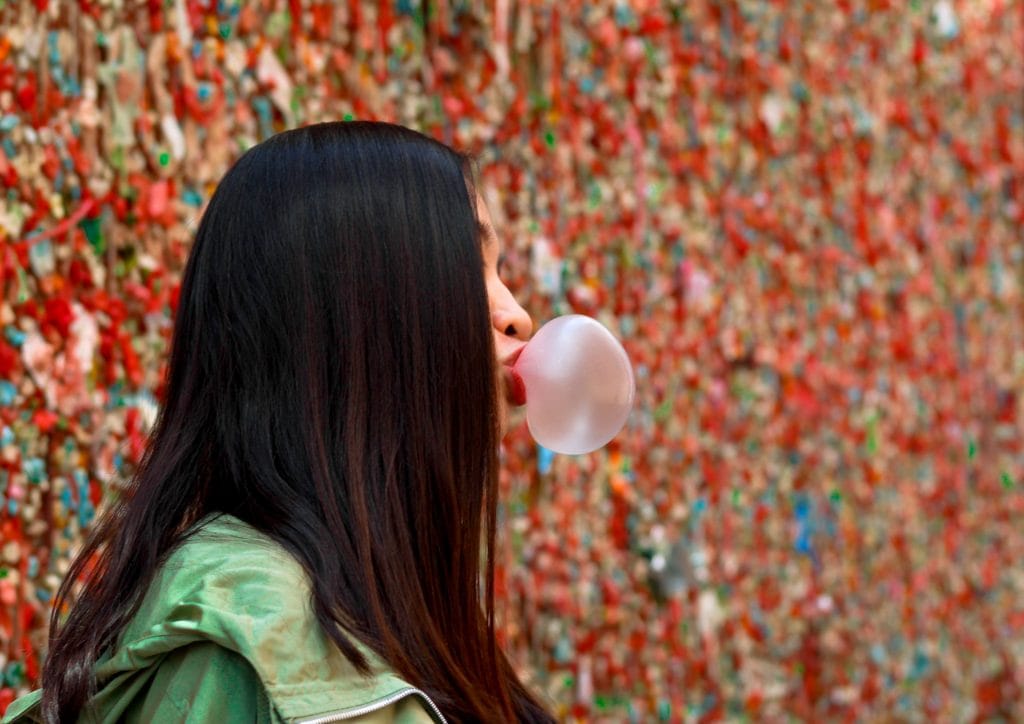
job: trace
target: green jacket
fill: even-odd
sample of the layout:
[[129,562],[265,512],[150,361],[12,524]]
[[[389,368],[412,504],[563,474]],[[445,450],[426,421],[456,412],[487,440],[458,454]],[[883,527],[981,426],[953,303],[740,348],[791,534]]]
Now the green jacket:
[[[372,676],[362,677],[324,634],[312,611],[309,579],[295,559],[278,544],[235,517],[221,516],[210,519],[170,556],[156,576],[139,611],[122,634],[117,648],[96,662],[97,691],[80,718],[89,722],[305,722],[414,723],[445,722],[443,717],[426,695],[398,677],[365,647],[361,647],[373,666]],[[33,692],[12,703],[2,721],[6,724],[42,721],[39,709],[40,691]]]

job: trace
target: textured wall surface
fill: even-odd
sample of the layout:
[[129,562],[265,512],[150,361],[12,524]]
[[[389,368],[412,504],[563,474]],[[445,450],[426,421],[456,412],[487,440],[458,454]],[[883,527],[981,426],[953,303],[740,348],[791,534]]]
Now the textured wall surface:
[[506,440],[500,589],[506,642],[523,670],[568,720],[875,719],[962,721],[1024,717],[1024,67],[1023,0],[790,0],[396,2],[0,0],[0,708],[38,682],[49,602],[94,511],[137,462],[154,415],[179,276],[203,202],[237,153],[280,129],[323,119],[370,118],[402,122],[478,154],[492,214],[506,244],[508,282],[539,322],[572,310],[596,316],[622,338],[637,367],[639,403],[625,431],[605,450],[580,458],[551,457],[519,425]]

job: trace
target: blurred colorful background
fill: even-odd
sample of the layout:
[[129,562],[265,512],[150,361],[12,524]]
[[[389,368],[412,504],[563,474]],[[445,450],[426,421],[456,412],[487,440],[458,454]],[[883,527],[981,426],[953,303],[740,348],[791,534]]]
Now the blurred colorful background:
[[0,695],[0,713],[15,696],[37,685],[50,600],[98,506],[133,470],[158,407],[163,363],[182,268],[202,207],[237,154],[279,130],[311,122],[357,118],[399,121],[477,154],[490,210],[506,245],[508,282],[539,323],[569,311],[593,315],[621,337],[636,366],[639,402],[624,432],[603,451],[573,459],[538,449],[521,423],[506,440],[500,590],[505,642],[522,671],[567,721],[1011,721],[1024,714],[1024,0],[390,1],[0,0]]

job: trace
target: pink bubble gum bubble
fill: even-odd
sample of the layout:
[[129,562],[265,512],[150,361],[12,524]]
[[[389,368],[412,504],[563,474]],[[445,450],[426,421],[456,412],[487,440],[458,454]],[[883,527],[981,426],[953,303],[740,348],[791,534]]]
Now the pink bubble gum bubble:
[[543,326],[524,348],[515,365],[515,371],[522,379],[526,389],[526,412],[529,431],[538,443],[555,452],[566,454],[590,453],[608,443],[622,428],[632,407],[635,394],[635,382],[630,360],[618,340],[596,320],[582,315],[566,315],[552,320]]

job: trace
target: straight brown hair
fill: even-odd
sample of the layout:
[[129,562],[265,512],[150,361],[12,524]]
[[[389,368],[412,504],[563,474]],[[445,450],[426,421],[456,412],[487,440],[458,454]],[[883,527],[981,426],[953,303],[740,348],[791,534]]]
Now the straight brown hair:
[[370,647],[454,721],[554,721],[520,682],[495,639],[494,564],[499,427],[494,352],[470,160],[441,143],[404,127],[374,122],[322,123],[278,134],[244,153],[219,184],[201,220],[181,286],[163,404],[144,458],[125,495],[102,515],[60,588],[50,623],[51,642],[43,673],[43,710],[48,720],[73,721],[95,691],[94,664],[134,616],[159,566],[199,520],[214,512],[235,515],[279,542],[300,562],[312,582],[313,610],[325,632],[355,666],[366,673],[367,663],[349,637]]

